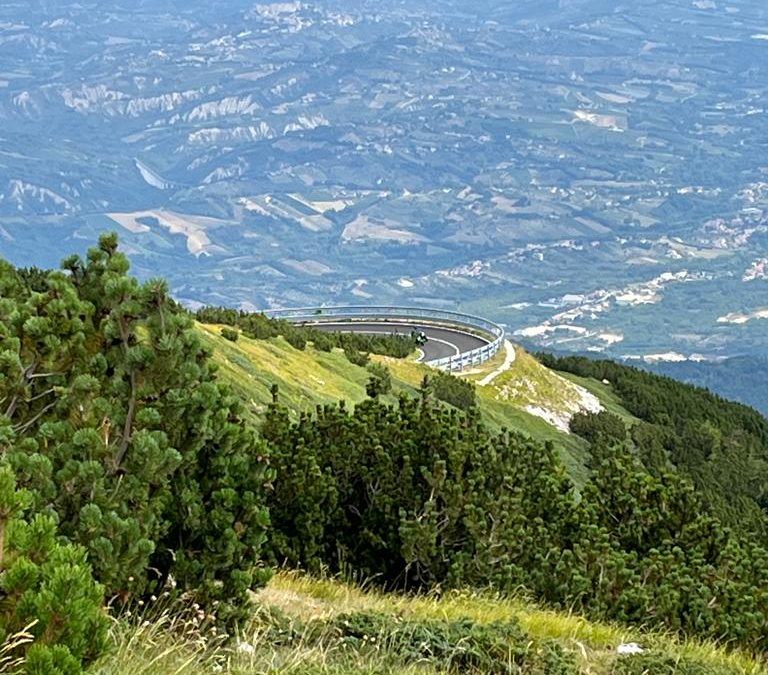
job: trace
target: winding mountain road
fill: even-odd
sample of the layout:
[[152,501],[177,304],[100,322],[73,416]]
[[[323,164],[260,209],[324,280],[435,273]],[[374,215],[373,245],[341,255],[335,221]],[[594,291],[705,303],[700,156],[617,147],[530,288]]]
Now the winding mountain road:
[[308,322],[315,328],[322,330],[336,332],[347,332],[409,335],[412,330],[423,330],[427,336],[428,340],[426,344],[421,347],[423,354],[422,360],[429,361],[457,355],[489,344],[489,340],[482,337],[457,328],[399,321],[357,321],[327,322]]

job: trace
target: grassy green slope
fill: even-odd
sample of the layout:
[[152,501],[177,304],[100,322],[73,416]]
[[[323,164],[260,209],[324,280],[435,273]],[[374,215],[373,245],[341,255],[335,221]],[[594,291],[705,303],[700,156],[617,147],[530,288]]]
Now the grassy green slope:
[[[359,648],[333,639],[332,634],[321,635],[307,628],[314,622],[328,621],[341,614],[368,612],[391,616],[395,622],[404,620],[471,621],[478,624],[516,621],[534,641],[553,640],[574,657],[581,675],[748,675],[768,675],[764,665],[746,653],[730,652],[710,643],[677,640],[672,636],[635,630],[609,624],[591,622],[566,613],[543,610],[523,600],[461,591],[440,596],[406,596],[369,591],[339,581],[311,579],[294,573],[280,573],[255,597],[260,610],[252,625],[240,635],[240,645],[224,644],[202,623],[152,608],[132,623],[116,622],[111,635],[113,650],[89,671],[101,675],[206,675],[216,673],[248,675],[280,673],[298,675],[435,675],[449,671],[423,659],[404,659],[385,644]],[[276,613],[296,632],[290,641],[277,640],[268,618]],[[645,651],[642,657],[618,655],[618,645],[636,641]]]
[[[199,329],[223,375],[246,402],[249,413],[256,419],[271,400],[270,387],[276,383],[279,387],[281,402],[292,411],[310,411],[317,405],[343,400],[353,404],[364,400],[366,383],[369,375],[366,369],[350,363],[341,351],[321,352],[308,345],[305,350],[296,350],[283,339],[253,340],[242,336],[236,343],[221,338],[221,327],[201,324]],[[580,398],[591,391],[606,407],[628,419],[630,415],[620,407],[609,386],[593,381],[565,378],[544,367],[530,355],[518,348],[515,363],[484,386],[478,386],[481,380],[504,365],[505,355],[501,353],[491,361],[465,375],[476,383],[481,410],[487,424],[494,428],[509,428],[543,441],[551,441],[558,449],[562,459],[577,486],[586,479],[587,445],[583,440],[562,431],[541,416],[562,420],[577,408]],[[403,391],[415,392],[425,375],[433,373],[430,368],[411,359],[401,360],[384,357],[372,357],[388,367],[392,373],[394,394]],[[528,410],[536,410],[539,414],[531,414]]]
[[[271,400],[271,386],[279,385],[281,403],[296,413],[312,410],[317,405],[345,400],[350,403],[361,402],[366,396],[365,387],[369,374],[365,368],[351,364],[340,349],[325,353],[314,349],[309,344],[305,350],[297,350],[281,338],[254,340],[241,336],[237,342],[230,342],[221,337],[219,326],[198,325],[205,343],[212,350],[222,375],[246,401],[250,412],[257,415],[262,412]],[[394,378],[394,390],[413,389],[407,382]]]

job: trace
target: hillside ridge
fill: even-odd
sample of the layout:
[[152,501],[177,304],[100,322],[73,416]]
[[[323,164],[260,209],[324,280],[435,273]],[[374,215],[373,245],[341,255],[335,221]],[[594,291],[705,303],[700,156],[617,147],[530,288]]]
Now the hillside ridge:
[[[103,235],[85,259],[69,256],[60,271],[17,269],[0,261],[0,582],[7,601],[0,606],[0,627],[12,658],[30,674],[80,673],[169,640],[194,657],[215,659],[235,673],[240,644],[253,655],[271,643],[271,659],[299,658],[296,672],[426,672],[579,675],[604,672],[727,675],[739,672],[725,652],[756,673],[747,654],[765,653],[768,603],[768,421],[755,411],[679,382],[608,361],[517,353],[511,364],[504,353],[462,379],[415,362],[413,338],[322,333],[244,313],[231,325],[203,325],[171,298],[162,279],[139,283],[113,235]],[[592,626],[617,624],[647,644],[617,660],[615,634],[580,661],[580,647],[559,633],[547,636],[532,618],[543,608],[555,623],[573,613]],[[356,580],[387,601],[342,606],[315,621],[288,611],[279,570],[300,570],[312,576],[287,591],[299,606],[346,594],[343,581]],[[659,633],[686,640],[727,643],[727,651],[705,646],[694,660]],[[530,413],[534,405],[570,415],[567,432]],[[442,609],[432,613],[402,604],[410,597],[432,597]],[[474,597],[460,616],[450,613],[454,594]],[[476,611],[486,593],[501,601],[488,617]],[[307,651],[327,657],[319,670],[304,659]],[[525,605],[515,616],[500,606],[517,598]],[[267,637],[260,643],[241,640],[249,629]],[[135,622],[156,601],[161,614]],[[261,672],[252,659],[239,672]],[[212,308],[209,318],[235,311]],[[487,385],[475,383],[502,369]]]

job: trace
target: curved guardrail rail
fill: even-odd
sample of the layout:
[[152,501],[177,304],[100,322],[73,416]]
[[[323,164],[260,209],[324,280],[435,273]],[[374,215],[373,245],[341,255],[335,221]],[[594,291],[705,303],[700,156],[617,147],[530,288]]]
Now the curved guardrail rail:
[[480,333],[488,339],[488,343],[481,347],[452,356],[426,362],[429,366],[448,371],[460,371],[468,367],[483,363],[496,355],[504,343],[505,331],[501,326],[483,318],[464,313],[426,308],[386,306],[341,306],[337,307],[319,307],[264,310],[266,316],[298,323],[337,320],[347,321],[362,320],[381,320],[396,319],[410,321],[417,324],[431,323],[446,325],[451,327],[468,328]]

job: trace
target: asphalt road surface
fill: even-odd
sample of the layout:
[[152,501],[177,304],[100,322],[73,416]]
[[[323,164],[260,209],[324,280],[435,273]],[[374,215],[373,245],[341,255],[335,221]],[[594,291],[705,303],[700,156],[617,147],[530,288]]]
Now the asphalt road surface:
[[379,333],[389,335],[393,334],[410,335],[411,331],[415,329],[424,331],[428,339],[427,343],[421,347],[424,354],[423,361],[429,361],[455,355],[481,347],[490,341],[479,336],[464,332],[460,329],[454,329],[446,327],[436,327],[415,323],[395,322],[370,322],[356,321],[335,323],[327,322],[318,322],[311,325],[317,329],[335,332]]

